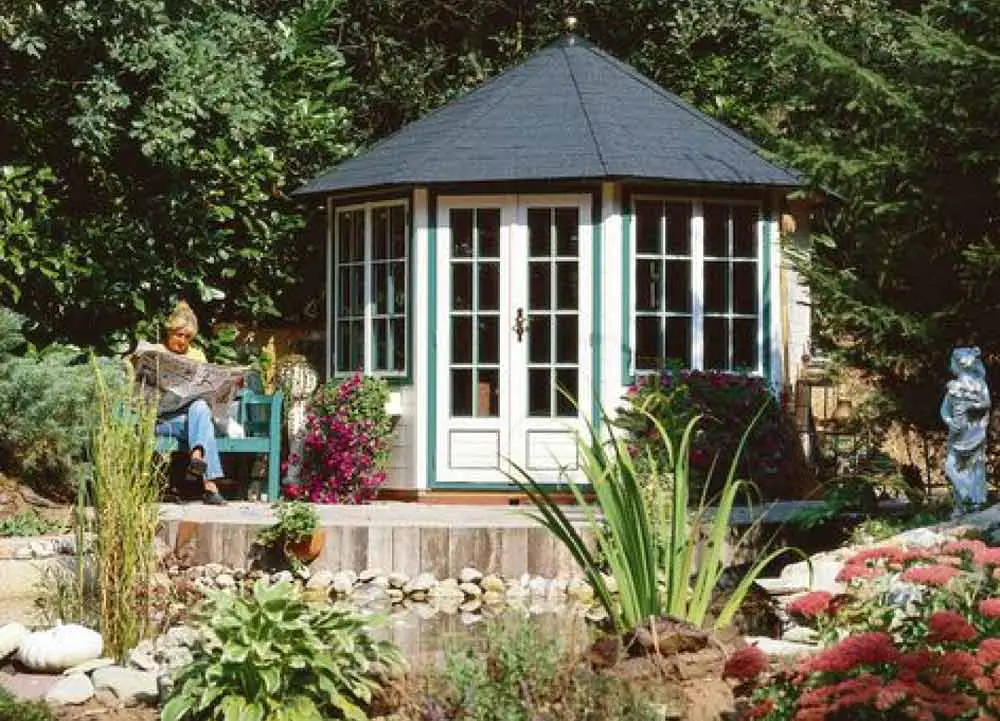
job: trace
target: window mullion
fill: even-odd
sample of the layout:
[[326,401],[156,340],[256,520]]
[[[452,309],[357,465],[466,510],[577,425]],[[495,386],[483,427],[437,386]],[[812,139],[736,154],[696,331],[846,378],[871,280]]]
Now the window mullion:
[[730,206],[727,212],[727,309],[727,363],[726,368],[729,372],[734,370],[735,321],[734,296],[734,267],[735,237],[735,215],[734,208]]
[[702,202],[695,199],[692,203],[692,214],[690,226],[691,256],[691,277],[692,301],[691,334],[691,364],[693,369],[702,369],[704,365],[704,342],[703,338],[704,320],[704,211]]

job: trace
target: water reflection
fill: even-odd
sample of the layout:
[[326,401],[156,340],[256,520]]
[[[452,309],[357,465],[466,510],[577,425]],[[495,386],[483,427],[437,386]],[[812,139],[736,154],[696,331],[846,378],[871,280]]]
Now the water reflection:
[[421,602],[396,606],[389,610],[369,607],[366,611],[386,617],[386,623],[375,631],[375,637],[391,641],[399,647],[406,658],[416,666],[441,665],[448,651],[484,645],[486,628],[489,622],[530,618],[545,635],[559,638],[570,650],[582,650],[592,641],[592,629],[585,616],[588,608],[560,602],[487,606],[475,612],[464,612],[451,609],[442,609],[432,604]]

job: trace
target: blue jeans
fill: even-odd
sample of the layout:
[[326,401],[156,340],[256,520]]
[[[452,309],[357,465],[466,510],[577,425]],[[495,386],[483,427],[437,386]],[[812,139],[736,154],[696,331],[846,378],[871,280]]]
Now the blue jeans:
[[205,400],[198,399],[192,403],[182,412],[159,420],[155,428],[155,434],[175,438],[186,443],[189,449],[201,448],[207,468],[203,479],[207,481],[224,477],[215,437],[215,429],[211,411]]

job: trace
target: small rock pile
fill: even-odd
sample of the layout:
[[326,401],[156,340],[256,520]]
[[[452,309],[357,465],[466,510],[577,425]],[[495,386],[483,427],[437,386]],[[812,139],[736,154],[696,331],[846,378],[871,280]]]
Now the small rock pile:
[[32,633],[20,624],[12,623],[0,627],[0,665],[11,656],[17,663],[13,670],[24,669],[31,673],[44,673],[54,677],[44,697],[45,701],[54,706],[84,703],[94,698],[108,706],[128,706],[157,703],[171,671],[191,661],[191,646],[198,641],[197,632],[189,628],[173,628],[146,648],[142,644],[130,654],[128,665],[118,665],[111,659],[102,657],[103,643],[97,632],[72,624]]
[[[351,570],[332,571],[303,569],[297,573],[287,570],[270,573],[259,570],[232,569],[220,564],[211,563],[185,569],[170,566],[164,578],[156,580],[161,584],[184,582],[203,594],[217,590],[234,590],[247,587],[261,579],[267,583],[290,582],[302,585],[306,594],[318,600],[327,598],[361,610],[384,610],[404,606],[424,615],[432,613],[479,613],[489,608],[517,606],[539,613],[571,604],[596,618],[604,612],[596,604],[592,588],[581,578],[546,578],[525,574],[518,578],[506,579],[497,574],[485,574],[472,567],[463,568],[457,576],[438,580],[433,574],[425,572],[412,576],[397,571],[369,568],[358,573]],[[181,614],[188,606],[177,601],[168,611]],[[614,580],[608,576],[609,586],[614,587]]]

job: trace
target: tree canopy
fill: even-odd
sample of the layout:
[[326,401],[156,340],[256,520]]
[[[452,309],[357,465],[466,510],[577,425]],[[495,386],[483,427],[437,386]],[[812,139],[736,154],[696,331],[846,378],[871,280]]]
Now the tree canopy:
[[815,215],[816,249],[800,263],[812,284],[819,341],[881,382],[902,419],[929,428],[937,425],[935,414],[951,345],[979,342],[999,379],[1000,321],[993,311],[1000,294],[997,201],[1000,6],[989,0],[588,0],[570,4],[548,0],[117,0],[50,1],[0,6],[0,106],[9,109],[0,120],[0,294],[52,336],[93,343],[132,327],[178,295],[187,295],[213,318],[256,318],[295,311],[323,282],[302,283],[320,246],[308,237],[310,209],[296,206],[286,195],[299,182],[519,61],[562,33],[565,15],[576,14],[580,33],[666,87],[753,138],[831,199]]

